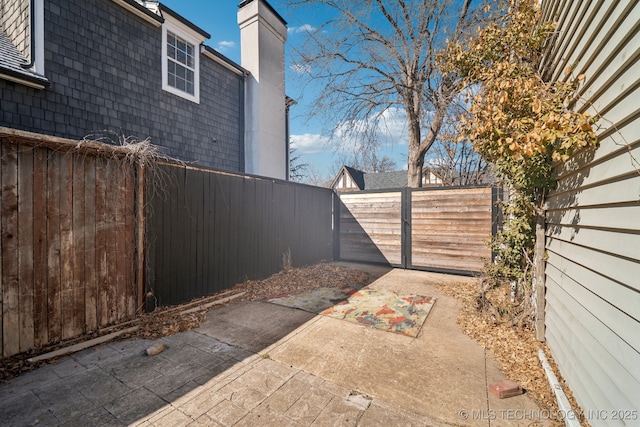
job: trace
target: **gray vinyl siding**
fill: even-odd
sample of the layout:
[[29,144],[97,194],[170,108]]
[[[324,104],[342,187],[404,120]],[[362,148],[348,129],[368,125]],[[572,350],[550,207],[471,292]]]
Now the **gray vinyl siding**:
[[[142,139],[149,138],[170,156],[202,166],[237,172],[244,172],[244,76],[231,70],[202,54],[200,58],[200,104],[195,103],[162,90],[161,61],[162,28],[154,26],[110,0],[46,0],[44,4],[44,68],[50,87],[40,90],[0,79],[0,126],[8,127],[72,139],[79,139],[105,130]],[[0,0],[7,5],[18,0]]]
[[[558,187],[547,199],[546,339],[561,372],[592,426],[619,425],[640,425],[640,60],[640,1],[546,0],[542,4],[543,18],[558,21],[558,30],[543,69],[546,79],[565,80],[567,68],[571,66],[573,76],[585,75],[576,109],[602,116],[597,125],[599,148],[579,152],[565,165],[557,167]],[[634,415],[621,420],[612,415],[621,410],[636,411]]]

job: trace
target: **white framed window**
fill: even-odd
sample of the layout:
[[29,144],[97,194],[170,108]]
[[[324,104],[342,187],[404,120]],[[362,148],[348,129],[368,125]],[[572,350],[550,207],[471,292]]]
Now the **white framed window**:
[[167,30],[167,85],[193,96],[195,95],[195,76],[196,72],[195,61],[195,46],[179,36]]
[[164,20],[162,35],[162,89],[196,103],[200,102],[200,45],[202,41],[195,32],[186,27],[182,28],[179,22],[168,19]]

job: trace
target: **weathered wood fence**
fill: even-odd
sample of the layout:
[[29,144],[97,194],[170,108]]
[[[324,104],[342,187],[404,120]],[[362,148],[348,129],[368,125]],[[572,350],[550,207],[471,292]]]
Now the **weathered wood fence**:
[[78,336],[104,326],[134,317],[136,310],[136,225],[135,196],[136,174],[134,167],[122,161],[122,153],[115,147],[76,142],[1,129],[0,138],[0,178],[2,191],[0,199],[1,261],[0,265],[1,353],[6,356]]
[[295,267],[337,258],[388,263],[398,266],[442,271],[471,272],[480,270],[482,259],[492,256],[484,244],[495,226],[494,189],[424,190],[404,189],[388,193],[363,193],[335,196],[333,190],[271,179],[209,170],[159,161],[150,169],[141,168],[129,148],[83,141],[74,141],[0,128],[0,255],[0,354],[7,356],[74,338],[135,317],[150,291],[159,305],[175,304],[223,290],[248,279],[261,280],[289,265]]
[[266,178],[227,173],[172,164],[163,164],[155,185],[149,185],[147,224],[147,289],[153,292],[160,305],[175,304],[229,288],[248,279],[261,279],[282,270],[284,258],[290,254],[292,266],[302,266],[333,259],[332,214],[332,190]]
[[492,254],[487,244],[500,222],[499,212],[495,206],[499,193],[497,188],[437,188],[410,189],[406,188],[393,191],[380,191],[349,193],[342,193],[336,208],[337,214],[338,235],[336,242],[335,257],[344,260],[385,263],[398,267],[470,274],[480,272],[486,261],[491,260]]

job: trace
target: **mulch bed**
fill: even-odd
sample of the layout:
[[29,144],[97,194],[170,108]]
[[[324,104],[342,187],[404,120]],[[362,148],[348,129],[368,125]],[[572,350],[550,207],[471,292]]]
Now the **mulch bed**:
[[[504,373],[511,379],[519,383],[526,392],[546,413],[559,418],[548,420],[558,426],[564,426],[554,393],[550,386],[538,356],[539,349],[543,350],[556,375],[562,383],[565,392],[573,408],[580,418],[581,425],[588,425],[578,409],[579,408],[568,387],[563,381],[547,345],[538,341],[535,336],[535,331],[512,326],[508,323],[498,321],[490,314],[478,309],[479,287],[477,283],[455,283],[438,286],[442,292],[455,298],[461,302],[461,307],[457,321],[462,331],[492,353],[501,366]],[[504,290],[496,289],[487,293],[487,299],[498,302],[505,298]]]
[[350,286],[357,288],[365,286],[373,281],[372,277],[367,273],[351,268],[330,263],[320,263],[308,267],[287,269],[273,275],[266,279],[255,281],[250,280],[235,286],[232,291],[238,292],[245,291],[247,293],[238,299],[252,301],[264,299],[283,294],[294,294],[309,290],[324,288],[339,288]]

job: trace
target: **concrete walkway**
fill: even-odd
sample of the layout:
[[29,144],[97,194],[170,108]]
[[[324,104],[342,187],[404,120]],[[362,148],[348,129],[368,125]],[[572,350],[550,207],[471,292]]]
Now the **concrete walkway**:
[[436,290],[433,284],[471,279],[416,271],[391,270],[371,284],[371,288],[410,292],[438,298],[419,336],[412,338],[264,302],[246,302],[231,304],[208,313],[206,321],[197,329],[161,339],[168,349],[156,356],[143,355],[144,350],[155,342],[144,340],[131,340],[109,343],[80,352],[0,385],[0,419],[3,425],[26,426],[30,425],[249,426],[419,426],[461,425],[477,426],[530,425],[544,415],[526,395],[501,400],[488,393],[488,384],[505,378],[491,355],[462,333],[456,325],[458,302]]

